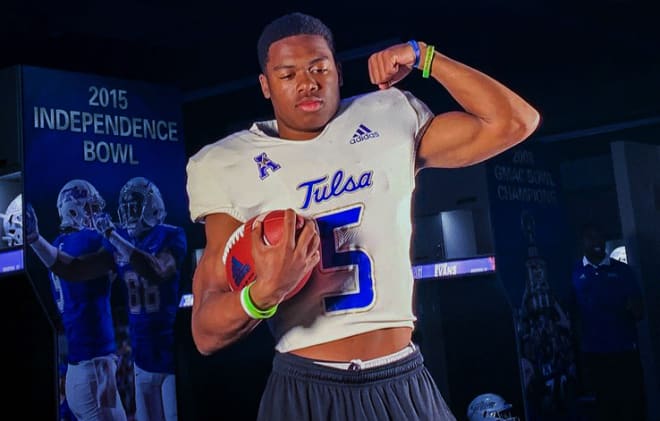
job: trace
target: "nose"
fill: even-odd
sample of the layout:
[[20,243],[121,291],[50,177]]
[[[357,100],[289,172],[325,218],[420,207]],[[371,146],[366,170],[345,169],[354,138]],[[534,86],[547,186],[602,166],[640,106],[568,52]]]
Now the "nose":
[[304,71],[306,72],[300,72],[298,78],[298,82],[297,87],[299,93],[310,92],[316,92],[319,88],[319,84],[310,72]]

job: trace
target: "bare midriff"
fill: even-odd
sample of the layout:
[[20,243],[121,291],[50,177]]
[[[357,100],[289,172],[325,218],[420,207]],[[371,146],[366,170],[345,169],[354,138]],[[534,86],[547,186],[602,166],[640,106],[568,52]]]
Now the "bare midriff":
[[302,357],[316,360],[329,361],[347,362],[355,359],[359,359],[364,361],[385,356],[401,350],[411,343],[412,329],[408,327],[393,328],[381,329],[364,333],[333,341],[291,351],[291,353]]

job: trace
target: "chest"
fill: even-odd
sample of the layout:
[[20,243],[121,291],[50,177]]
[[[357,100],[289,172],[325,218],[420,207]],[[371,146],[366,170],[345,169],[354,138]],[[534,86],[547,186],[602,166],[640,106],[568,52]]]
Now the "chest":
[[579,299],[584,303],[598,303],[614,305],[624,303],[628,295],[625,281],[616,271],[600,268],[589,268],[579,275],[575,282]]
[[358,202],[382,202],[375,205],[381,206],[410,190],[413,170],[414,143],[407,137],[392,133],[388,136],[376,130],[371,130],[361,135],[330,134],[312,142],[295,143],[291,144],[282,142],[266,146],[252,148],[237,172],[229,182],[238,206],[250,210],[291,207],[304,214],[312,214]]

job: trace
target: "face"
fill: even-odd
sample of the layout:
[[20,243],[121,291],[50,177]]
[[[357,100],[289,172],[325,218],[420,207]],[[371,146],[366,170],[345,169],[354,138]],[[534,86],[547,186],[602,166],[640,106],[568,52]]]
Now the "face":
[[583,240],[583,248],[585,257],[591,262],[596,264],[601,262],[605,257],[605,241],[601,233],[595,230],[590,230],[585,233]]
[[339,103],[340,74],[328,44],[323,37],[315,35],[298,35],[281,39],[269,47],[265,73],[258,76],[264,97],[271,100],[278,125],[280,137],[293,140],[306,140],[317,136],[337,111]]
[[120,221],[122,225],[132,237],[137,237],[142,233],[143,229],[141,218],[143,210],[144,197],[142,195],[135,192],[129,192],[124,194],[120,201],[119,208]]

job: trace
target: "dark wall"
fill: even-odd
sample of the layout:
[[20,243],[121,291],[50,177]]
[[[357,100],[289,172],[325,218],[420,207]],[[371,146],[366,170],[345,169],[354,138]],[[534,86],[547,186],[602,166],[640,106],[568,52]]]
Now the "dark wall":
[[416,312],[418,319],[415,337],[423,353],[426,365],[440,388],[443,395],[458,420],[465,420],[467,408],[471,400],[481,393],[498,393],[515,408],[517,414],[522,417],[524,408],[519,369],[517,345],[511,309],[504,291],[495,275],[446,279],[429,279],[416,282]]
[[31,281],[24,272],[0,277],[0,293],[5,303],[0,308],[1,329],[3,337],[3,357],[4,363],[3,374],[8,383],[4,386],[3,397],[3,412],[14,414],[19,413],[21,419],[42,420],[56,420],[58,412],[57,389],[56,338],[55,330],[32,286]]
[[596,224],[603,227],[605,238],[609,240],[622,238],[619,209],[611,155],[607,154],[597,154],[593,156],[574,159],[568,159],[562,163],[562,182],[570,232],[572,232],[571,243],[566,246],[571,250],[571,254],[576,260],[581,255],[579,234],[582,225],[588,222]]
[[178,421],[216,421],[225,419],[235,421],[255,421],[262,392],[271,369],[271,363],[274,351],[274,342],[266,324],[262,323],[249,335],[238,342],[209,356],[202,356],[195,347],[190,329],[191,315],[190,307],[178,311],[175,327],[177,368],[176,372],[178,407]]

